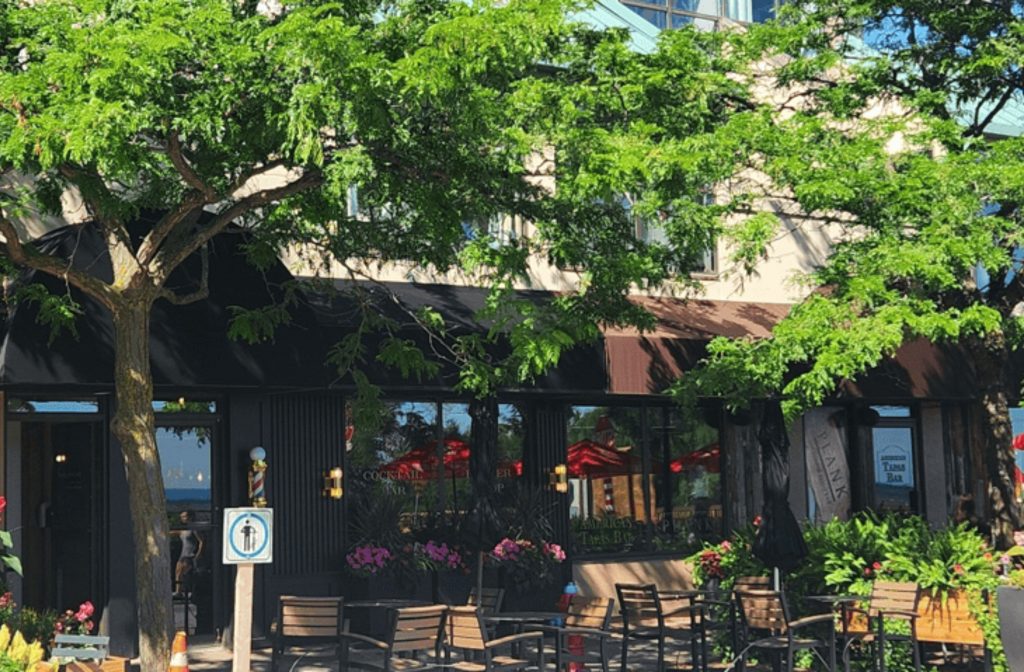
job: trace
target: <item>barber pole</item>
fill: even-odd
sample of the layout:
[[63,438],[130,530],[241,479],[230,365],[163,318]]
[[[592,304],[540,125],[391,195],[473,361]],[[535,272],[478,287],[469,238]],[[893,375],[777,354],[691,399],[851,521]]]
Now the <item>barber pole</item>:
[[249,498],[252,506],[261,508],[267,506],[267,502],[265,494],[265,486],[267,463],[265,462],[266,452],[262,447],[256,447],[251,450],[249,454],[252,461],[249,472]]

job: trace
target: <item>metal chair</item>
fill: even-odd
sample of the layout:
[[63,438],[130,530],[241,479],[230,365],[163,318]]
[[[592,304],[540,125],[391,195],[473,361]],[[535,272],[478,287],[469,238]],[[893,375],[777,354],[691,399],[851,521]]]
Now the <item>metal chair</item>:
[[695,607],[696,596],[693,592],[679,593],[660,593],[654,584],[615,584],[623,623],[620,672],[627,672],[628,651],[630,640],[656,641],[658,650],[657,667],[658,672],[665,670],[665,641],[669,638],[690,644],[691,669],[697,670],[702,657],[700,652],[703,646],[699,636],[699,607]]
[[[538,631],[525,632],[494,639],[489,637],[481,615],[476,606],[449,607],[447,611],[446,631],[445,666],[463,672],[499,672],[524,670],[535,665],[539,671],[544,669],[543,633]],[[498,650],[502,647],[532,641],[536,641],[537,649],[536,659],[532,661],[516,655],[501,655]],[[464,652],[463,660],[451,662],[452,649],[458,649]],[[476,654],[471,660],[468,653]]]
[[[810,650],[826,665],[828,670],[835,672],[835,631],[833,614],[816,615],[796,620],[792,619],[783,594],[777,591],[767,590],[742,589],[735,592],[739,613],[748,637],[757,637],[747,642],[737,658],[736,669],[742,672],[749,652],[763,651],[772,658],[774,671],[781,670],[784,662],[786,672],[792,672],[794,668],[794,654],[799,651]],[[804,637],[799,636],[801,631],[815,625],[822,625],[827,632],[824,638]],[[828,658],[823,657],[821,650],[828,647]]]
[[[874,644],[876,668],[879,672],[885,672],[885,642],[890,641],[905,641],[911,645],[914,670],[920,672],[921,666],[920,646],[917,637],[917,604],[920,588],[913,582],[874,581],[872,592],[866,603],[866,608],[859,607],[856,603],[864,601],[855,598],[839,602],[841,619],[842,655],[844,671],[849,672],[851,648],[854,643]],[[895,619],[907,622],[910,634],[898,634],[886,630],[885,619]],[[852,620],[859,617],[863,620],[864,630],[851,630]]]
[[[391,610],[388,640],[384,641],[360,634],[348,632],[341,632],[341,670],[352,669],[380,670],[384,672],[403,672],[415,670],[428,670],[442,665],[441,651],[443,640],[442,636],[447,608],[444,604],[421,607],[410,607]],[[421,655],[429,656],[431,660],[419,660]]]
[[343,597],[316,597],[282,596],[279,598],[278,615],[274,630],[271,666],[271,672],[276,672],[279,661],[286,648],[295,644],[324,643],[335,644],[340,666],[341,660],[341,636],[344,629],[343,622]]

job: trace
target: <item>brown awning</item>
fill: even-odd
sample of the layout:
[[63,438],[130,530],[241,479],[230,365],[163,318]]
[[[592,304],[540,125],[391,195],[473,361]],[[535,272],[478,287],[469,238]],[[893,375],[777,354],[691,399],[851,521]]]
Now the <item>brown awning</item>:
[[642,297],[635,300],[656,316],[657,324],[652,331],[641,333],[634,329],[609,328],[604,331],[605,355],[609,378],[608,391],[614,394],[660,394],[705,355],[707,342],[716,336],[765,338],[770,335],[772,327],[789,312],[790,304],[780,304]]

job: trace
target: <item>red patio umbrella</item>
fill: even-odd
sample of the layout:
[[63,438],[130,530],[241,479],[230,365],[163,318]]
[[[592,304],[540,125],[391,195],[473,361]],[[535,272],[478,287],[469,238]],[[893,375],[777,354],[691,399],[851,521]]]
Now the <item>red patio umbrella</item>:
[[584,439],[568,446],[567,466],[569,475],[574,478],[585,478],[606,477],[629,474],[635,471],[634,458],[629,454],[611,449],[588,439]]
[[[380,467],[377,472],[388,479],[406,481],[417,481],[430,480],[437,477],[437,441],[431,441],[413,449],[392,461]],[[456,438],[450,437],[443,440],[445,446],[443,461],[446,477],[461,478],[468,476],[468,464],[470,453],[470,444]]]
[[700,449],[687,454],[673,460],[669,464],[671,473],[679,473],[700,467],[702,467],[709,473],[720,473],[720,448],[717,442],[708,445]]

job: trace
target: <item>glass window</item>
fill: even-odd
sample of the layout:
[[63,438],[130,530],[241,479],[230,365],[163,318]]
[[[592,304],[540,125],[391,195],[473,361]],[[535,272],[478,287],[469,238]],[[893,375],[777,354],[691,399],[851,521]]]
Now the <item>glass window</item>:
[[207,400],[193,400],[180,397],[174,400],[157,400],[153,401],[152,406],[154,412],[159,413],[207,414],[216,413],[216,402]]
[[163,475],[168,509],[172,524],[182,512],[189,511],[195,513],[197,517],[209,523],[212,509],[211,484],[211,430],[207,427],[157,427],[156,438]]
[[576,406],[571,409],[568,430],[567,463],[570,487],[570,518],[575,546],[582,552],[616,551],[643,548],[645,544],[645,524],[654,518],[652,509],[657,499],[650,479],[644,491],[644,408]]
[[[724,532],[721,474],[722,462],[718,430],[706,422],[705,413],[686,414],[675,408],[657,409],[654,428],[666,456],[655,463],[655,482],[657,487],[659,507],[657,544],[663,548],[689,548],[701,541],[722,539]],[[716,413],[715,409],[707,409],[706,413]]]
[[13,413],[99,413],[99,401],[91,400],[28,400],[15,397],[10,397],[7,402],[7,411]]
[[881,418],[910,418],[912,415],[911,409],[906,406],[872,406],[871,408],[877,412]]
[[631,10],[659,28],[663,29],[667,27],[667,12],[664,10],[660,10],[628,4],[627,5]]
[[874,508],[879,511],[890,511],[911,512],[915,510],[915,482],[913,428],[909,427],[890,427],[878,426],[872,428],[874,486],[873,490]]

